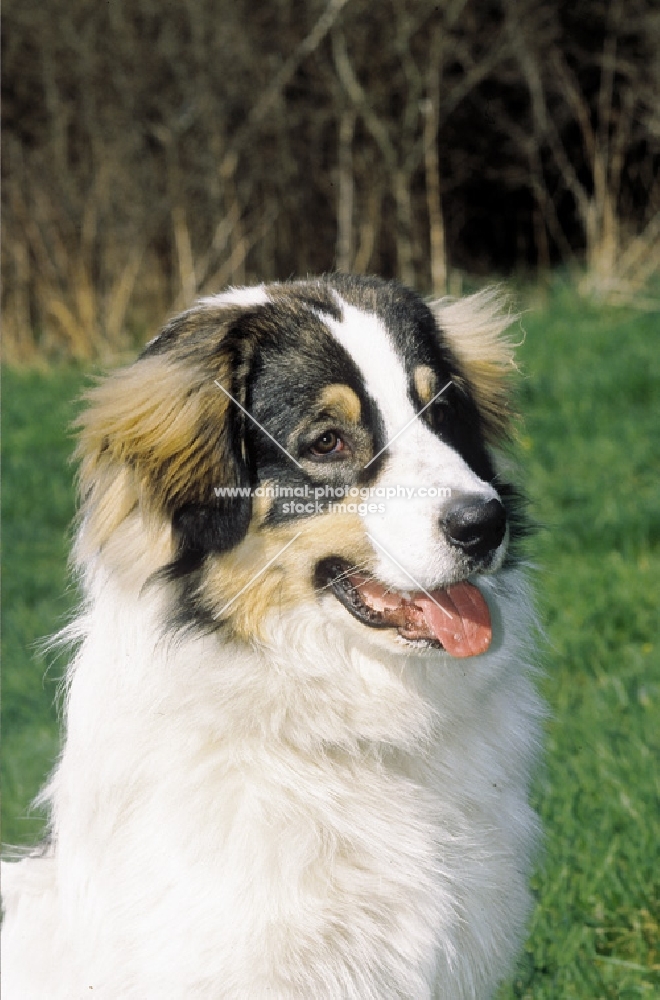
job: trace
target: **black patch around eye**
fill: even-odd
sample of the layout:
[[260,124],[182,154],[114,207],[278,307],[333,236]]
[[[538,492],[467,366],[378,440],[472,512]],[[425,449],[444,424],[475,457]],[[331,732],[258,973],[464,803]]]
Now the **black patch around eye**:
[[[429,421],[432,430],[443,442],[451,447],[458,453],[477,476],[485,481],[490,482],[496,473],[485,443],[480,416],[476,406],[468,393],[458,381],[452,383],[443,395],[442,404],[438,406]],[[438,412],[442,415],[438,419]]]
[[451,410],[449,405],[445,402],[436,401],[429,406],[425,411],[424,416],[431,429],[435,431],[442,431],[443,427],[451,420]]
[[[384,428],[377,405],[368,396],[362,374],[349,354],[337,341],[319,316],[302,310],[289,315],[264,317],[264,321],[278,322],[277,335],[269,336],[262,344],[254,360],[253,375],[248,391],[246,406],[261,426],[279,443],[287,447],[298,461],[307,456],[297,454],[301,443],[296,438],[297,430],[315,411],[323,390],[333,384],[345,385],[354,392],[361,405],[361,429],[371,440],[371,453],[375,454],[384,444]],[[254,426],[247,429],[252,440],[253,463],[262,479],[273,478],[277,473],[294,481],[300,474],[293,463],[286,464],[286,458],[268,436]],[[349,456],[342,452],[329,458],[334,462],[345,461]],[[331,428],[329,421],[321,430],[332,429],[341,433],[342,427]],[[372,476],[377,470],[370,467],[367,471]],[[361,469],[355,468],[353,475],[360,475]]]

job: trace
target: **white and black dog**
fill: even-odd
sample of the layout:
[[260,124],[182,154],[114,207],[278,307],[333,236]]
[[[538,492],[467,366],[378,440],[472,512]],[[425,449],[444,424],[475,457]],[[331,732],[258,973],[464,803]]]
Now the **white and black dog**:
[[50,809],[50,837],[40,852],[5,867],[4,1000],[403,1000],[485,998],[510,971],[531,905],[526,883],[538,825],[527,798],[542,709],[531,682],[533,613],[516,543],[524,529],[516,492],[495,469],[494,447],[507,435],[511,348],[503,335],[509,322],[493,293],[425,305],[413,292],[378,279],[334,276],[241,289],[204,299],[164,328],[136,362],[92,388],[80,426],[81,515],[75,550],[85,605],[67,636],[81,643],[66,679],[66,726],[62,756],[41,799]]

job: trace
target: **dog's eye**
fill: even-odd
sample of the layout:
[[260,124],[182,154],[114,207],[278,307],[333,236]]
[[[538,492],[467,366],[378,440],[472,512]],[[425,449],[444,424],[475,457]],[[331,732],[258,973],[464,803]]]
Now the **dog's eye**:
[[327,430],[315,440],[310,449],[311,453],[316,456],[324,456],[339,453],[346,450],[346,444],[336,431],[332,430]]
[[445,420],[447,413],[447,408],[441,404],[437,404],[429,408],[428,413],[428,422],[432,428],[437,429]]

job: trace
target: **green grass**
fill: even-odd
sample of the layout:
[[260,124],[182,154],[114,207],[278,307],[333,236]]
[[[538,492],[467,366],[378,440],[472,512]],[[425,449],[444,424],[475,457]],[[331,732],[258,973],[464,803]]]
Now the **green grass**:
[[2,840],[9,843],[30,843],[39,837],[43,827],[42,817],[29,811],[29,805],[52,766],[59,747],[56,712],[57,681],[64,665],[38,655],[36,643],[62,626],[76,599],[66,569],[74,505],[72,468],[68,462],[73,443],[67,430],[75,412],[73,402],[83,384],[82,376],[73,370],[16,372],[4,370],[2,380],[3,442],[2,521],[3,525],[2,624],[2,793],[3,805]]
[[526,339],[520,353],[524,374],[519,405],[525,417],[519,432],[519,449],[533,512],[542,527],[530,548],[538,566],[539,599],[548,637],[542,687],[553,714],[547,728],[547,757],[534,791],[546,833],[544,855],[533,885],[539,897],[529,940],[513,986],[500,996],[548,1000],[651,997],[660,995],[660,646],[659,642],[660,540],[660,347],[657,315],[590,307],[559,290],[545,311],[524,316]]
[[[547,631],[542,688],[550,707],[546,759],[535,785],[534,798],[547,834],[534,885],[539,902],[513,985],[502,991],[499,1000],[609,1000],[660,997],[660,664],[658,607],[660,590],[660,436],[658,432],[660,361],[658,317],[647,313],[591,307],[560,288],[542,311],[529,311],[523,322],[527,337],[519,353],[523,371],[517,451],[540,530],[530,544],[530,555],[537,564],[540,604]],[[7,372],[4,387],[4,762],[4,840],[27,843],[39,835],[39,817],[26,818],[28,804],[58,752],[54,704],[60,664],[49,668],[34,652],[34,641],[60,626],[74,598],[65,591],[67,527],[72,511],[71,469],[64,460],[71,446],[65,433],[83,377],[73,371],[44,374]]]

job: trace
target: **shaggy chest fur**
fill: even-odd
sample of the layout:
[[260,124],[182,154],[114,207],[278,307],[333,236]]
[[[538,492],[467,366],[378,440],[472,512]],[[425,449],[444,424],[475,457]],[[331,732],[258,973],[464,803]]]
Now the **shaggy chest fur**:
[[6,997],[202,998],[375,1000],[488,997],[511,967],[529,909],[526,881],[537,825],[526,799],[541,707],[528,677],[533,619],[526,583],[513,551],[518,522],[511,489],[498,478],[487,441],[504,420],[502,326],[487,299],[431,313],[407,291],[366,279],[336,279],[237,291],[206,301],[167,328],[135,365],[95,390],[82,433],[83,515],[76,550],[85,588],[85,609],[68,634],[81,644],[69,670],[65,744],[43,800],[50,805],[52,837],[43,853],[6,868],[5,984]]

